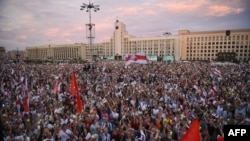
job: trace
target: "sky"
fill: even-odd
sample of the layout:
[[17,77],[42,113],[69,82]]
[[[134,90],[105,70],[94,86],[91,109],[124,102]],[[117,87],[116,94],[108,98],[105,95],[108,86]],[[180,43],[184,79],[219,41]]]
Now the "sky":
[[[99,43],[111,38],[114,28],[114,24],[117,19],[125,24],[128,34],[140,37],[162,36],[164,32],[169,32],[173,35],[177,35],[179,30],[187,29],[191,31],[229,30],[234,29],[250,29],[250,0],[90,0],[95,5],[99,5],[100,10],[96,12],[92,11],[92,21],[95,25],[95,36],[94,43]],[[80,10],[80,6],[84,3],[89,5],[89,0],[0,0],[0,46],[5,47],[6,51],[15,50],[25,50],[26,47],[33,46],[39,46],[53,44],[63,44],[88,43],[86,36],[86,24],[89,23],[89,13]]]

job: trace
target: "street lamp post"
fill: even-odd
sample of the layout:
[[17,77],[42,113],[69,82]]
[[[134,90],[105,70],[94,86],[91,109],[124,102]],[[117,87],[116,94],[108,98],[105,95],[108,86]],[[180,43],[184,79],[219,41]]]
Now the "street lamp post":
[[[93,39],[95,38],[94,33],[92,33],[92,31],[94,28],[95,24],[92,24],[91,19],[91,11],[93,8],[94,12],[98,12],[96,11],[100,10],[99,5],[95,5],[89,1],[89,4],[82,3],[84,4],[81,5],[81,9],[79,10],[85,10],[86,8],[86,12],[89,12],[89,22],[90,23],[86,24],[87,32],[87,38],[89,39],[89,43],[90,53],[91,59],[93,59],[92,48]],[[89,33],[88,31],[89,29]]]

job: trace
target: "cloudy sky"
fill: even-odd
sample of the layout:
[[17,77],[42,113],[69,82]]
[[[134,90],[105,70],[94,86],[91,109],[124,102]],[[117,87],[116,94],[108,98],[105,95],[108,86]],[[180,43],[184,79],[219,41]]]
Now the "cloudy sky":
[[[129,34],[139,37],[156,36],[160,36],[165,32],[170,32],[175,35],[180,29],[188,29],[192,31],[223,30],[234,29],[243,29],[250,28],[250,0],[91,0],[96,5],[100,5],[100,11],[92,14],[92,21],[96,24],[95,31],[95,43],[103,41],[110,38],[114,29],[114,23],[117,19],[125,23]],[[0,0],[0,46],[4,46],[7,51],[19,49],[20,50],[25,50],[25,47],[30,46],[54,44],[61,44],[87,42],[86,35],[86,28],[85,24],[89,22],[88,12],[79,10],[82,3],[88,3],[89,0]]]

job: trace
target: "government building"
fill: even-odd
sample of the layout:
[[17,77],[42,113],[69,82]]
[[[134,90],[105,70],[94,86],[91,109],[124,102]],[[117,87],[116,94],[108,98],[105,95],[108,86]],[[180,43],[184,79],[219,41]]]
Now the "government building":
[[4,59],[5,57],[5,47],[1,47],[0,45],[0,60]]
[[125,54],[130,53],[145,52],[148,60],[155,61],[159,60],[166,61],[180,60],[206,61],[212,60],[227,61],[250,61],[250,29],[226,30],[192,32],[188,30],[179,30],[178,35],[169,35],[169,34],[153,37],[137,37],[129,34],[126,30],[126,25],[120,21],[116,20],[114,24],[114,30],[111,39],[104,41],[101,43],[94,43],[90,48],[88,43],[63,44],[57,45],[52,44],[40,46],[34,46],[26,47],[26,51],[28,59],[38,59],[43,60],[48,59],[61,60],[84,59],[82,60],[94,59],[119,60],[124,60]]

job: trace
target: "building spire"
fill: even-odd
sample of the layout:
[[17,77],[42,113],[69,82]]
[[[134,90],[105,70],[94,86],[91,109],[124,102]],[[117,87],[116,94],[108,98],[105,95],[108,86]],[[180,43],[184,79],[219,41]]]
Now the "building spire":
[[116,18],[116,22],[119,22],[118,17],[117,15]]

